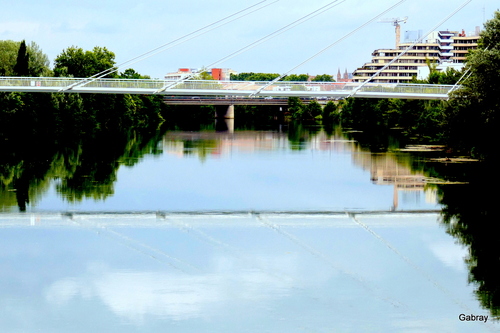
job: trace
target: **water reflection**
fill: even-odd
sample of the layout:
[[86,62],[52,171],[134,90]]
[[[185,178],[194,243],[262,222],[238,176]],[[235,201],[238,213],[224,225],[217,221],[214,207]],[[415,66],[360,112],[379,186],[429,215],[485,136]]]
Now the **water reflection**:
[[475,286],[477,298],[483,307],[490,310],[492,316],[498,319],[500,318],[500,244],[498,240],[500,229],[497,218],[493,210],[497,202],[497,198],[494,191],[498,188],[499,183],[497,178],[493,177],[495,169],[491,166],[482,166],[471,176],[469,184],[454,186],[440,186],[440,198],[443,205],[442,222],[447,232],[451,235],[461,244],[465,245],[469,251],[465,261],[469,271],[469,281]]
[[[44,228],[45,211],[164,211],[240,210],[245,211],[366,211],[373,210],[391,212],[410,209],[433,211],[442,208],[441,222],[450,236],[464,247],[458,247],[435,230],[419,232],[411,227],[401,234],[394,228],[376,230],[380,225],[364,228],[367,220],[348,220],[346,230],[369,231],[367,235],[354,237],[348,232],[326,231],[317,225],[309,229],[277,223],[266,224],[254,215],[250,223],[277,234],[270,238],[240,225],[236,235],[226,228],[206,231],[180,220],[167,222],[175,225],[173,238],[171,231],[123,230],[71,221],[87,232],[100,231],[89,241],[81,230],[76,233],[50,229],[55,245],[44,243],[41,236],[15,225],[2,235],[7,260],[1,265],[18,267],[12,276],[27,274],[16,262],[41,260],[41,254],[54,254],[63,262],[70,260],[61,253],[69,249],[83,266],[47,279],[51,284],[43,283],[44,300],[54,307],[79,307],[74,303],[97,299],[115,314],[140,324],[151,315],[181,321],[195,318],[205,323],[207,313],[217,316],[217,310],[235,307],[234,315],[247,306],[281,310],[285,299],[294,301],[296,306],[326,292],[336,301],[320,297],[321,302],[330,302],[331,311],[341,311],[343,300],[359,310],[373,311],[355,303],[366,296],[358,290],[360,281],[368,281],[373,303],[386,310],[394,306],[382,296],[400,299],[395,289],[405,289],[405,285],[388,274],[394,266],[361,264],[364,255],[381,244],[387,248],[397,249],[399,259],[410,258],[419,268],[427,259],[441,269],[457,271],[453,283],[447,284],[448,272],[438,282],[453,295],[460,287],[464,248],[467,253],[465,261],[478,303],[494,317],[499,318],[498,230],[492,212],[495,197],[483,186],[498,187],[492,168],[429,162],[430,157],[399,152],[404,144],[393,138],[378,139],[369,144],[357,133],[346,134],[340,127],[325,128],[292,124],[267,131],[233,130],[233,125],[219,123],[207,130],[199,131],[137,132],[117,133],[61,144],[34,143],[5,146],[0,159],[0,208],[3,212],[26,211],[40,215],[33,219],[33,226]],[[153,263],[169,266],[165,271],[141,260],[141,268],[131,263],[134,254],[119,260],[123,246],[140,257],[154,257]],[[425,300],[409,292],[418,302],[410,301],[413,311],[434,298],[430,292]],[[98,248],[102,253],[81,254],[66,239],[81,243],[80,249]],[[469,182],[465,185],[438,185],[436,179]],[[415,266],[401,267],[402,276],[413,276]],[[379,277],[384,283],[382,295],[372,289]],[[400,244],[412,238],[412,231],[420,236],[413,241],[422,247]],[[457,309],[441,298],[437,303],[461,312],[474,305]],[[186,236],[193,237],[205,245],[192,247]],[[375,263],[384,262],[387,254],[369,257]],[[424,248],[429,257],[411,257]],[[350,239],[353,244],[370,244],[368,248],[343,244]],[[255,310],[253,318],[265,317],[267,312]],[[12,241],[24,238],[18,248]],[[401,318],[415,317],[399,311]],[[309,255],[322,264],[311,264]],[[424,265],[426,272],[432,272],[434,267]],[[347,253],[357,253],[356,262]],[[279,251],[268,244],[280,244]],[[289,242],[301,250],[282,244]],[[422,281],[414,281],[416,287],[421,287]],[[404,226],[401,218],[395,225]],[[434,219],[425,226],[436,225]],[[344,273],[349,279],[338,279]],[[109,240],[117,243],[109,248]],[[4,274],[1,279],[12,281]],[[355,321],[352,314],[345,315]]]
[[[161,218],[138,213],[135,217],[76,214],[69,220],[41,214],[38,226],[21,228],[2,224],[0,250],[2,254],[0,328],[5,331],[32,330],[54,331],[74,330],[72,324],[88,331],[96,322],[106,330],[161,332],[166,329],[180,332],[215,331],[275,331],[299,332],[303,329],[322,332],[336,331],[347,328],[357,331],[432,331],[437,330],[464,332],[472,330],[479,332],[497,328],[493,322],[463,324],[457,319],[460,313],[486,314],[470,296],[470,289],[464,279],[464,265],[457,263],[465,253],[450,236],[442,232],[436,222],[438,214],[386,215],[361,214],[352,216],[320,214],[288,215],[284,214],[196,215],[167,214]],[[31,320],[19,321],[20,314]]]
[[[63,145],[53,143],[26,149],[24,145],[10,147],[2,157],[1,166],[0,206],[3,211],[9,211],[16,203],[20,211],[45,207],[40,202],[44,196],[48,197],[52,187],[63,201],[72,204],[72,208],[78,208],[78,203],[106,201],[117,196],[115,192],[116,185],[126,182],[127,178],[119,180],[117,175],[121,167],[133,167],[148,156],[161,156],[164,150],[168,155],[187,156],[197,156],[201,163],[210,158],[231,158],[225,165],[236,164],[232,154],[252,154],[256,167],[262,160],[264,151],[277,153],[299,151],[307,152],[332,153],[339,157],[344,153],[351,156],[353,164],[369,172],[373,185],[393,185],[392,204],[385,209],[398,209],[400,193],[432,192],[426,181],[425,173],[412,171],[412,156],[408,154],[382,153],[372,153],[354,140],[347,139],[340,128],[322,129],[318,126],[306,126],[292,122],[285,130],[281,127],[278,131],[206,131],[188,132],[170,131],[165,134],[128,132],[103,134]],[[305,177],[318,178],[319,183],[321,176],[313,172],[323,173],[325,182],[337,171],[328,169],[328,164],[332,164],[332,155],[318,155],[324,162],[312,160],[306,156],[301,156],[303,163],[310,164],[309,169],[297,170],[293,182],[298,182]],[[288,158],[271,168],[283,170],[282,175],[270,176],[275,170],[261,171],[263,179],[278,181],[283,185],[273,184],[273,188],[286,187],[284,176],[293,177],[293,171],[289,168],[295,167]],[[227,178],[228,182],[244,184],[243,174],[248,166],[239,166],[242,171],[240,175]],[[144,178],[146,171],[134,167],[136,177]],[[165,209],[161,207],[135,206],[126,209]],[[193,176],[197,177],[207,172],[207,167],[198,169]],[[337,207],[357,207],[352,203],[338,203]],[[259,209],[258,205],[238,208],[241,209]],[[199,209],[218,209],[219,207],[203,207]],[[301,195],[298,187],[293,194]],[[324,203],[320,209],[330,209]],[[315,209],[304,205],[301,209]],[[340,165],[334,168],[348,168]],[[275,207],[282,210],[289,207]],[[428,193],[426,198],[433,197]],[[270,155],[274,160],[276,155]]]
[[10,143],[3,152],[0,158],[0,211],[8,211],[17,204],[20,211],[26,211],[28,205],[35,207],[54,181],[58,193],[65,200],[69,202],[79,202],[85,199],[104,200],[113,195],[117,171],[120,165],[131,167],[138,163],[144,155],[157,155],[161,153],[157,146],[161,134],[157,132],[144,132],[128,131],[125,132],[102,133],[93,137],[70,141],[63,145],[57,142],[48,142],[34,143],[28,146],[23,142]]

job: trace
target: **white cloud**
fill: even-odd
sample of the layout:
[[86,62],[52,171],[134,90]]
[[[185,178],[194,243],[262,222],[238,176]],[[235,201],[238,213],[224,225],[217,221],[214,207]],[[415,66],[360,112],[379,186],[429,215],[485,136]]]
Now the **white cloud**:
[[433,254],[445,265],[458,271],[463,271],[467,268],[465,266],[464,259],[468,253],[466,248],[450,242],[436,242],[429,245]]
[[[246,270],[235,269],[239,264],[232,259],[226,258],[215,258],[213,272],[209,273],[188,275],[179,273],[158,272],[150,271],[123,271],[110,269],[102,265],[94,265],[87,270],[87,274],[82,277],[70,277],[61,279],[55,282],[45,290],[45,299],[50,305],[65,306],[75,298],[81,297],[86,299],[97,298],[107,306],[113,313],[134,323],[141,323],[146,316],[166,317],[176,320],[184,320],[204,316],[216,308],[231,302],[240,302],[269,299],[283,296],[291,286],[291,280],[280,275],[271,275],[258,269]],[[270,258],[268,264],[276,267],[275,262],[283,269],[287,270],[297,265],[289,257],[282,259]]]

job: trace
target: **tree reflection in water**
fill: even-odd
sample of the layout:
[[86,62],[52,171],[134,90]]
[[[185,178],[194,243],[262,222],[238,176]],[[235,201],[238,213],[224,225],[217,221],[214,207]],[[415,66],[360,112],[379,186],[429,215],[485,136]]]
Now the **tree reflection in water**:
[[53,180],[59,180],[55,188],[68,202],[77,202],[87,198],[102,200],[113,194],[113,187],[116,180],[116,174],[120,165],[133,166],[146,154],[160,154],[158,143],[162,137],[162,131],[138,130],[101,132],[91,136],[56,141],[38,140],[29,141],[21,139],[13,140],[3,144],[0,160],[0,211],[6,211],[17,205],[20,211],[26,211],[28,205],[34,205],[48,189]]
[[[144,156],[162,154],[158,144],[163,138],[165,131],[138,130],[101,132],[84,137],[62,140],[19,137],[0,142],[0,211],[10,211],[17,206],[20,211],[26,211],[28,206],[33,206],[49,188],[52,182],[56,180],[56,191],[69,202],[78,202],[85,199],[104,200],[113,194],[118,170],[120,166],[132,166],[139,162]],[[491,166],[483,165],[456,168],[440,164],[425,163],[420,157],[408,162],[414,171],[442,179],[468,181],[466,185],[438,185],[439,198],[442,205],[442,222],[447,232],[468,248],[469,256],[465,259],[469,270],[469,279],[476,287],[477,298],[481,305],[490,311],[493,318],[500,319],[500,244],[499,240],[500,227],[493,214],[497,197],[490,192],[500,187]],[[192,139],[192,134],[190,138],[185,137],[171,140],[182,141],[183,153],[191,155],[196,154],[202,162],[219,144],[213,137]],[[303,143],[310,140],[319,132],[319,126],[308,127],[293,123],[288,126],[287,134],[291,149],[301,149]],[[375,151],[389,151],[401,147],[399,140],[375,140]],[[337,127],[324,129],[331,136],[341,134],[341,129]],[[374,148],[357,136],[360,147]],[[349,137],[355,136],[353,132]]]
[[[441,221],[447,232],[468,249],[468,256],[465,261],[469,271],[469,282],[476,286],[476,295],[478,300],[483,307],[491,312],[493,318],[500,320],[500,224],[493,210],[497,203],[497,195],[495,191],[500,189],[500,183],[494,169],[493,164],[484,162],[456,163],[429,162],[431,157],[437,157],[435,152],[424,156],[415,155],[409,167],[415,172],[420,172],[429,177],[465,184],[431,185],[437,187],[438,191],[439,202],[442,206]],[[355,132],[348,135],[360,142],[361,147],[368,147],[370,151],[388,151],[402,147],[406,144],[386,136],[372,135],[365,132]]]
[[446,227],[447,232],[468,248],[468,255],[465,260],[469,271],[469,281],[475,285],[477,297],[482,306],[490,311],[494,318],[500,319],[500,225],[493,209],[497,203],[497,195],[495,191],[499,189],[499,182],[491,165],[482,165],[471,177],[469,184],[440,186],[441,201],[443,205],[442,216],[442,222]]

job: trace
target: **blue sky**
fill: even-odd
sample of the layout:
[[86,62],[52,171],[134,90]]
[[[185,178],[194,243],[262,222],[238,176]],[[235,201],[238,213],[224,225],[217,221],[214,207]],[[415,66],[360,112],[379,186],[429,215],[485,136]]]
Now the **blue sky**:
[[[49,0],[45,1],[26,0],[10,1],[0,0],[2,15],[0,22],[0,40],[35,41],[49,57],[51,61],[67,47],[76,46],[88,50],[96,46],[105,46],[116,54],[117,63],[124,62],[258,2],[260,0],[194,0],[172,1],[168,0],[76,1]],[[232,69],[241,72],[274,72],[285,73],[327,46],[335,42],[399,1],[395,0],[339,0],[338,5],[306,22],[217,66]],[[267,7],[145,60],[123,68],[132,67],[141,73],[160,78],[166,73],[174,71],[181,67],[197,68],[207,66],[274,31],[331,2],[331,0],[266,0]],[[374,22],[297,69],[292,73],[335,74],[338,69],[351,71],[369,61],[373,50],[379,48],[394,47],[394,28],[391,24]],[[402,26],[402,36],[406,30],[419,30],[428,31],[462,4],[464,0],[433,1],[429,0],[406,0],[395,9],[382,16],[386,18],[409,16],[408,22]],[[472,0],[466,7],[439,28],[443,29],[472,31],[486,20],[491,18],[500,5],[496,0]]]

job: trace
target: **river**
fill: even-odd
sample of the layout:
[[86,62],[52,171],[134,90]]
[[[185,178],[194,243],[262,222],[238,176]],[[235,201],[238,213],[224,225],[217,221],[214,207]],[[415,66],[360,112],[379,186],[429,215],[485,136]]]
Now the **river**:
[[485,175],[475,162],[461,162],[449,158],[435,146],[410,152],[407,145],[393,138],[368,139],[361,133],[292,124],[261,130],[216,131],[214,127],[196,131],[173,130],[144,134],[111,135],[84,142],[72,142],[52,150],[33,142],[12,150],[2,158],[0,197],[0,330],[7,332],[68,332],[109,331],[132,332],[358,332],[362,331],[411,332],[417,331],[486,332],[499,330],[499,290],[497,232],[492,215],[492,196],[483,191]]

